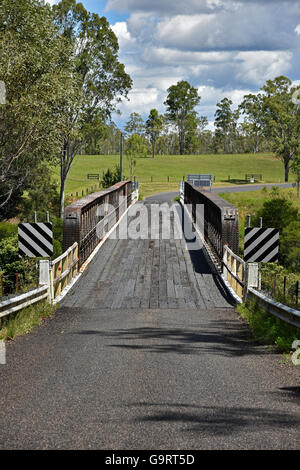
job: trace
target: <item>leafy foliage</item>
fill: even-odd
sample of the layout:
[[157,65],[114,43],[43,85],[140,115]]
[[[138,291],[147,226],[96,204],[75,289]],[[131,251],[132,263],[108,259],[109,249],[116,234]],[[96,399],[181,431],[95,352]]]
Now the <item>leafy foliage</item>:
[[172,85],[168,90],[168,95],[166,100],[164,103],[167,108],[166,116],[176,127],[178,131],[180,150],[180,154],[184,155],[186,151],[186,141],[187,133],[193,123],[195,123],[196,113],[195,108],[199,103],[201,99],[196,88],[192,86],[186,81],[179,81],[176,85]]
[[103,174],[101,182],[103,188],[108,188],[120,181],[120,169],[119,165],[116,165],[112,171],[109,167],[106,172],[103,172]]
[[6,104],[0,106],[0,181],[1,185],[0,200],[0,206],[4,207],[12,197],[16,197],[33,182],[33,176],[42,162],[54,163],[60,144],[60,131],[64,121],[64,116],[60,107],[61,100],[67,95],[72,81],[67,65],[70,49],[64,38],[59,33],[58,28],[54,25],[50,7],[36,0],[2,0],[0,12],[0,79],[6,84]]

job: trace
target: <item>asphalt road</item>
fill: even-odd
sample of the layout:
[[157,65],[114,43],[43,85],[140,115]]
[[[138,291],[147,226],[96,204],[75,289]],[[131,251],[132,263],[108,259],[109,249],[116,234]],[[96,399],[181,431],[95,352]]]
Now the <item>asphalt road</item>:
[[[259,190],[265,187],[272,188],[270,187],[277,186],[283,188],[287,188],[292,187],[292,183],[273,183],[271,184],[254,184],[230,186],[220,187],[213,187],[211,192],[218,193],[228,193],[241,192],[254,191]],[[179,190],[174,192],[164,192],[153,195],[146,198],[146,201],[154,203],[161,203],[166,201],[172,201],[179,195]]]
[[[182,244],[152,245],[151,262],[143,262],[144,271],[126,269],[126,262],[144,258],[143,244],[129,247],[122,243],[113,249],[114,240],[105,243],[84,275],[71,291],[53,317],[31,333],[7,345],[7,365],[0,365],[0,449],[110,449],[114,450],[141,449],[155,450],[166,449],[182,450],[207,449],[300,449],[299,369],[281,355],[271,352],[267,347],[251,343],[248,329],[218,288],[216,280],[204,260],[198,264],[191,259]],[[150,279],[154,289],[145,298],[148,303],[138,306],[132,301],[142,284],[142,277]],[[121,290],[114,291],[114,282],[130,286],[135,278],[135,284],[129,295],[120,296]],[[167,282],[167,296],[160,287],[165,275]],[[157,299],[157,307],[150,306],[154,295]],[[164,259],[163,250],[170,254],[171,264],[168,258]],[[106,286],[106,296],[100,297]]]

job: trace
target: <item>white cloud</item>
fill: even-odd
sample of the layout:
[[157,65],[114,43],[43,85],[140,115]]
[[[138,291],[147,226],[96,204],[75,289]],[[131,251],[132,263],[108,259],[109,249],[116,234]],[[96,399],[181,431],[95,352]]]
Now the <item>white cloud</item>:
[[199,108],[199,114],[207,114],[209,121],[213,121],[216,103],[226,96],[232,100],[235,108],[241,102],[245,94],[258,92],[267,79],[272,79],[279,75],[291,73],[290,78],[295,80],[300,74],[300,23],[295,29],[295,20],[300,12],[300,1],[292,0],[201,0],[186,0],[182,3],[171,0],[108,0],[106,10],[126,11],[128,18],[112,26],[120,42],[120,60],[125,63],[127,72],[133,77],[134,89],[130,94],[130,101],[120,105],[125,121],[131,111],[136,111],[146,116],[153,106],[161,112],[166,111],[163,103],[166,97],[168,88],[180,80],[188,80],[192,85],[197,87],[202,98]]
[[239,52],[235,58],[239,62],[238,69],[235,76],[239,80],[243,82],[258,86],[263,84],[267,79],[271,79],[282,74],[287,73],[291,65],[291,62],[293,55],[290,51],[249,51],[245,52]]
[[112,29],[117,37],[119,42],[119,46],[125,48],[129,46],[133,46],[136,42],[136,39],[132,37],[129,31],[128,32],[127,23],[125,22],[116,22],[112,27]]

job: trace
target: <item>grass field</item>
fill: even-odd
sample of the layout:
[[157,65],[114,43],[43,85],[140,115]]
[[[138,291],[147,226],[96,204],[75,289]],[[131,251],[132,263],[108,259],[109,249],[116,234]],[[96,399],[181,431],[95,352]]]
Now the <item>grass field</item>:
[[[284,182],[284,175],[283,164],[271,154],[247,154],[225,155],[214,155],[157,156],[153,159],[150,157],[137,159],[135,175],[140,184],[141,195],[145,196],[161,191],[176,190],[181,179],[189,173],[208,173],[215,176],[215,185],[223,186],[228,184],[228,176],[232,183],[240,184],[246,173],[262,174],[264,183]],[[88,189],[96,186],[98,182],[87,179],[87,173],[98,173],[102,175],[103,171],[113,167],[119,163],[119,155],[109,156],[98,155],[94,156],[87,156],[77,156],[74,161],[67,181],[66,190],[67,195],[78,192],[79,196]],[[124,155],[124,177],[130,177],[126,157]],[[59,169],[57,168],[54,174],[55,180],[59,182]]]
[[[241,249],[243,247],[244,229],[247,224],[247,215],[255,216],[262,207],[265,201],[266,201],[272,197],[272,189],[264,188],[258,191],[249,191],[238,193],[220,193],[219,196],[226,200],[238,208],[239,212],[239,223],[240,245]],[[294,206],[298,208],[299,214],[300,216],[300,198],[297,197],[297,188],[278,188],[278,194],[292,201]]]

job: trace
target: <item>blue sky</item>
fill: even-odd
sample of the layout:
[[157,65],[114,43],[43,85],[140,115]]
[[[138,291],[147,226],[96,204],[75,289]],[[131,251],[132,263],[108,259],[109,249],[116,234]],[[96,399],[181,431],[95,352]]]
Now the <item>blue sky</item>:
[[300,83],[300,0],[187,0],[180,2],[173,0],[81,0],[88,10],[106,16],[119,40],[120,50],[119,56],[133,80],[133,88],[129,96],[131,101],[125,101],[119,106],[121,117],[114,115],[113,120],[122,128],[132,111],[139,112],[145,119],[151,108],[157,108],[161,113],[165,112],[164,102],[168,87],[180,80],[187,80],[200,91],[201,101],[198,109],[199,115],[207,115],[212,127],[216,103],[226,96],[230,98],[236,107],[248,92],[257,92],[267,79],[272,79],[279,75],[286,75],[294,81]]

